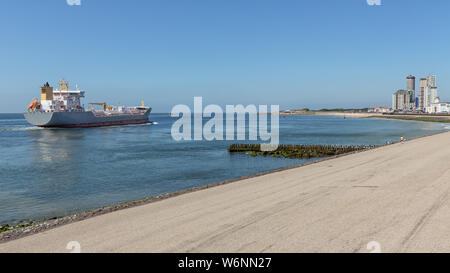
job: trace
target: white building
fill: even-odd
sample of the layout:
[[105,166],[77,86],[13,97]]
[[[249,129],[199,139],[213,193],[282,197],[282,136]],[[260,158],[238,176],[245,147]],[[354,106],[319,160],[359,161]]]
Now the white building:
[[437,87],[427,86],[425,89],[424,104],[425,108],[431,106],[431,104],[433,104],[436,98],[437,96],[438,98],[438,92]]
[[388,107],[379,106],[374,108],[368,109],[371,111],[369,112],[380,113],[388,113],[392,112],[392,109]]
[[426,107],[426,112],[429,113],[440,114],[438,113],[446,114],[450,113],[450,103],[448,102],[440,102],[440,101],[439,97],[436,97],[433,103],[430,104],[430,106]]
[[436,76],[428,76],[427,79],[427,84],[424,91],[424,106],[427,110],[428,107],[431,107],[432,103],[433,105],[437,96],[438,98],[438,90],[436,84]]

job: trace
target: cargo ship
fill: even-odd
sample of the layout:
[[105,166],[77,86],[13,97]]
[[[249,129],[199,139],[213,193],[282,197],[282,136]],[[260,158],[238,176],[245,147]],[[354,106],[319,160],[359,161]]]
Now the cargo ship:
[[86,109],[81,103],[81,98],[85,98],[85,91],[80,91],[77,86],[74,90],[69,90],[69,83],[63,79],[59,83],[59,89],[54,89],[47,82],[41,88],[41,97],[40,101],[36,98],[32,100],[25,113],[24,116],[29,123],[36,126],[47,128],[79,128],[109,126],[136,124],[144,124],[149,122],[148,118],[152,109],[145,106],[143,100],[141,106],[129,107],[120,106],[120,102],[116,107],[103,102],[99,102],[89,103],[91,109]]

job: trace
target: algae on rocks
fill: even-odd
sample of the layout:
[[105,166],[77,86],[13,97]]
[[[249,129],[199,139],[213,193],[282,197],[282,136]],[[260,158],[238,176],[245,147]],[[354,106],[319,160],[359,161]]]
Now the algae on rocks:
[[375,147],[376,146],[356,145],[345,146],[337,145],[279,145],[277,149],[273,151],[261,151],[261,147],[260,144],[233,144],[229,146],[228,151],[231,153],[249,153],[253,157],[258,155],[263,156],[281,157],[290,158],[300,158],[305,159],[323,157],[328,157],[363,150]]

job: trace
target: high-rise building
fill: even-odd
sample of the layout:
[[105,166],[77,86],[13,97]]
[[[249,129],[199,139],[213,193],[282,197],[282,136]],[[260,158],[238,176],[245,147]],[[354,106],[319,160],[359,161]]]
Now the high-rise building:
[[421,78],[420,81],[420,88],[418,96],[418,108],[420,111],[424,111],[425,109],[424,98],[425,100],[425,90],[427,86],[427,82],[428,82],[427,78]]
[[411,75],[410,74],[407,78],[407,85],[406,90],[414,91],[415,93],[415,77]]
[[407,78],[406,87],[406,91],[412,92],[412,95],[410,93],[407,95],[411,95],[411,99],[408,103],[408,108],[410,107],[409,104],[409,103],[413,103],[414,107],[413,105],[412,110],[416,109],[417,106],[416,106],[415,81],[415,76],[411,75],[410,74]]
[[438,95],[438,89],[436,85],[436,76],[432,75],[431,75],[427,77],[427,84],[424,91],[424,108],[430,107],[434,102],[436,98]]
[[399,90],[393,94],[392,101],[392,108],[393,110],[404,111],[413,111],[415,107],[415,102],[414,91],[412,90]]
[[424,102],[425,108],[431,106],[432,103],[434,103],[436,97],[438,96],[437,87],[433,87],[427,86],[427,88],[425,90],[425,104]]
[[436,87],[436,77],[435,75],[431,75],[427,77],[428,83],[428,85],[432,87]]
[[406,79],[406,90],[399,90],[393,94],[392,109],[400,111],[412,111],[416,109],[415,86],[415,76],[411,75],[409,75]]
[[418,97],[416,99],[415,86],[415,76],[409,75],[406,82],[406,89],[399,90],[392,95],[392,109],[399,111],[424,111],[428,112],[432,104],[435,104],[436,99],[438,96],[438,89],[436,85],[436,76],[431,75],[426,78],[420,78],[420,88],[418,93]]

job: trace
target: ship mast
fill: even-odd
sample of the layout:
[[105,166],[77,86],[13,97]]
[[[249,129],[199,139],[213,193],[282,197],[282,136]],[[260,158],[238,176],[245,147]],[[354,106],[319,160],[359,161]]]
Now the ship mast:
[[65,82],[63,77],[62,80],[59,82],[60,86],[60,91],[67,91],[69,90],[69,86],[67,81],[66,80]]

